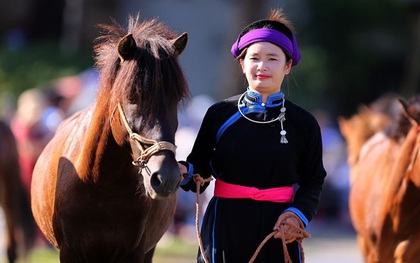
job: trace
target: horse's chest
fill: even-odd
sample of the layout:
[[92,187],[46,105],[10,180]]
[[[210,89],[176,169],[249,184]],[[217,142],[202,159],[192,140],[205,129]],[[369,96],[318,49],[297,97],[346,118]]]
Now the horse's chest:
[[82,238],[86,235],[91,235],[90,239],[94,239],[100,243],[106,243],[110,242],[103,238],[111,236],[116,236],[120,237],[128,243],[135,243],[143,230],[150,207],[150,203],[146,201],[142,201],[137,190],[136,186],[128,186],[124,189],[102,189],[88,185],[83,184],[79,185],[75,185],[71,194],[63,194],[60,199],[56,201],[67,205],[56,206],[55,216],[61,223],[56,225],[60,230],[67,233],[65,237],[75,239]]

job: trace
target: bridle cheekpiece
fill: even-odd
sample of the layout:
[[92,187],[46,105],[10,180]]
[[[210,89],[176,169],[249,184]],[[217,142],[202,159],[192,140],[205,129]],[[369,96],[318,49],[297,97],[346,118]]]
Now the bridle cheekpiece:
[[150,170],[147,166],[148,161],[152,155],[158,152],[166,150],[170,151],[176,154],[176,147],[173,143],[165,141],[158,141],[146,138],[132,131],[132,130],[128,124],[125,114],[120,103],[118,103],[117,106],[120,117],[125,128],[129,135],[130,143],[134,155],[138,151],[137,157],[133,160],[132,164],[135,166],[140,167],[139,173],[141,173],[142,169],[146,169],[146,170],[150,177]]

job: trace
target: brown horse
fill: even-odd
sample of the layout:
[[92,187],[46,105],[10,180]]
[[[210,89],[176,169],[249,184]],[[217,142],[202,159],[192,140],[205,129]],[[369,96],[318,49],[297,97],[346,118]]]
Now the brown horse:
[[24,251],[20,256],[24,257],[34,242],[36,231],[35,223],[32,216],[30,208],[29,199],[20,176],[20,168],[17,147],[15,138],[8,124],[0,120],[0,206],[2,207],[6,225],[7,239],[7,254],[8,262],[13,263],[18,257],[18,251]]
[[[350,164],[351,172],[351,181],[349,201],[351,218],[358,237],[358,241],[366,262],[371,263],[378,262],[382,263],[393,262],[403,263],[420,262],[420,226],[417,221],[420,216],[420,161],[418,157],[420,146],[419,124],[420,120],[420,102],[419,97],[414,97],[409,104],[400,99],[403,110],[399,120],[393,120],[399,124],[392,130],[384,130],[375,134],[364,143],[355,162]],[[352,137],[352,130],[342,129],[343,123],[339,124],[345,138]],[[354,127],[362,129],[364,127]]]
[[63,122],[39,158],[35,167],[32,182],[32,208],[35,219],[48,240],[59,249],[60,262],[151,262],[156,244],[169,226],[175,211],[177,190],[180,182],[180,171],[175,156],[174,138],[178,123],[177,108],[180,100],[189,95],[186,81],[177,59],[187,44],[187,34],[178,35],[156,19],[140,22],[138,16],[129,18],[128,32],[115,22],[111,25],[100,25],[106,34],[99,37],[95,46],[96,64],[100,72],[100,85],[97,98],[93,104]]
[[338,119],[340,130],[345,139],[347,143],[348,153],[348,158],[347,160],[350,166],[354,164],[359,160],[360,151],[366,141],[376,133],[381,131],[388,125],[389,121],[389,117],[381,112],[374,111],[368,106],[363,105],[359,107],[359,113],[354,115],[350,118],[346,118],[341,116]]

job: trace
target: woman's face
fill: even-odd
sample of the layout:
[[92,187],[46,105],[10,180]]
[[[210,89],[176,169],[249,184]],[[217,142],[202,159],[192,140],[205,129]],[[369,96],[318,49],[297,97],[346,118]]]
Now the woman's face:
[[286,56],[282,49],[276,45],[268,42],[258,42],[249,46],[246,54],[244,58],[240,60],[241,67],[246,76],[250,89],[261,94],[264,100],[270,95],[279,92],[285,75],[290,73],[292,61],[290,60],[286,63]]

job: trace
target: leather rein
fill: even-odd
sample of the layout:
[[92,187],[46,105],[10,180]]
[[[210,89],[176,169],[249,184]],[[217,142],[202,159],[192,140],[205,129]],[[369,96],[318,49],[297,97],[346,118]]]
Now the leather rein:
[[165,141],[158,141],[146,138],[142,136],[137,133],[133,132],[129,125],[121,105],[119,102],[114,109],[113,112],[118,108],[119,115],[125,128],[129,135],[130,143],[132,150],[134,155],[137,155],[131,164],[140,168],[139,172],[140,174],[144,168],[150,177],[151,172],[147,165],[148,161],[152,155],[158,152],[166,150],[176,153],[176,147],[173,143]]

